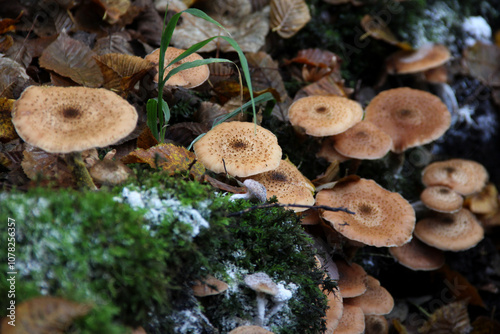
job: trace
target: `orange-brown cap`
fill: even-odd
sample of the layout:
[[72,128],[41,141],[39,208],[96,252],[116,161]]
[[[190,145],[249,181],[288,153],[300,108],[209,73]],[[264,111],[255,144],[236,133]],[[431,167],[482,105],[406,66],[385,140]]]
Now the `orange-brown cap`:
[[247,325],[249,326],[241,326],[234,329],[227,334],[273,334],[273,332],[271,332],[259,326],[251,325]]
[[224,282],[218,279],[211,275],[209,275],[201,281],[197,280],[193,286],[191,286],[194,295],[198,297],[203,297],[212,295],[216,295],[221,293],[228,289],[228,285]]
[[387,319],[382,315],[365,315],[365,334],[387,334],[389,331],[389,325]]
[[347,98],[339,96],[308,96],[295,101],[289,108],[289,120],[292,125],[303,128],[308,135],[320,137],[334,135],[345,131],[357,123],[361,121],[363,114],[363,110],[360,104]]
[[12,121],[18,134],[24,141],[51,153],[66,153],[85,150],[97,147],[104,147],[113,144],[127,136],[135,129],[138,117],[136,109],[124,99],[112,91],[100,88],[73,87],[31,86],[23,92],[21,96],[14,104],[12,115]]
[[319,158],[323,158],[329,162],[336,162],[334,161],[343,162],[349,160],[349,158],[339,153],[334,147],[334,136],[330,136],[324,138],[321,144],[320,150],[317,152],[316,156]]
[[364,333],[365,328],[364,315],[363,310],[359,307],[344,303],[343,312],[342,316],[337,327],[333,333],[336,334],[360,334]]
[[334,136],[334,147],[337,152],[347,157],[359,159],[370,159],[370,160],[382,158],[389,152],[392,147],[392,138],[370,121],[361,121],[349,129],[344,132]]
[[397,51],[386,59],[387,72],[391,74],[403,74],[420,72],[437,67],[447,62],[451,56],[449,51],[444,45],[434,44],[427,44],[416,50],[405,50]]
[[260,126],[247,122],[239,122],[238,121],[221,123],[210,130],[199,140],[194,145],[194,151],[199,161],[208,169],[217,173],[221,173],[227,171],[229,175],[244,177],[276,169],[281,161],[282,152],[275,135],[270,131]]
[[[314,187],[310,181],[288,160],[281,160],[278,167],[274,170],[251,176],[250,178],[262,184],[267,189],[267,199],[276,196],[279,203],[286,204],[313,205],[315,201],[314,196]],[[306,210],[308,208],[290,207],[296,212],[301,212]]]
[[436,96],[427,92],[405,87],[383,91],[373,98],[366,108],[365,120],[373,122],[378,127],[389,135],[393,141],[392,151],[400,153],[409,148],[429,143],[437,139],[443,135],[450,126],[451,119],[451,115],[445,104]]
[[372,314],[381,315],[390,313],[394,306],[394,300],[392,296],[386,289],[381,286],[379,281],[375,278],[371,276],[367,276],[366,280],[367,288],[366,292],[359,296],[352,298],[344,298],[344,305],[346,304],[360,307],[363,311],[366,316]]
[[381,187],[372,180],[360,179],[349,182],[339,182],[333,189],[321,190],[316,196],[316,204],[334,207],[345,207],[354,213],[324,211],[321,216],[331,223],[336,230],[347,238],[378,247],[385,247],[400,246],[410,241],[415,224],[415,213],[410,203],[397,193],[391,192]]
[[499,206],[499,202],[500,198],[498,195],[498,191],[496,187],[493,183],[489,183],[479,192],[468,196],[465,200],[464,206],[468,208],[472,212],[475,214],[488,215],[493,215],[498,212]]
[[422,171],[422,182],[427,186],[441,185],[446,186],[463,195],[469,195],[480,191],[485,185],[489,177],[487,171],[481,164],[471,160],[459,159],[452,159],[443,161],[431,163]]
[[338,291],[328,293],[327,295],[328,304],[328,308],[325,315],[326,323],[326,329],[325,333],[336,333],[335,330],[338,326],[343,313],[343,299],[341,293],[337,290]]
[[462,209],[456,213],[448,214],[440,214],[420,220],[416,225],[415,230],[415,236],[425,243],[442,250],[457,251],[465,250],[473,247],[479,243],[484,237],[484,230],[475,217],[468,209]]
[[[204,83],[208,78],[210,74],[207,64],[199,66],[183,70],[172,76],[166,83],[166,85],[175,86],[180,86],[186,88],[191,88],[196,87]],[[165,76],[173,69],[185,63],[204,59],[199,54],[193,53],[185,58],[165,68]],[[186,50],[176,48],[172,47],[168,47],[165,52],[164,65],[166,66]],[[144,58],[159,67],[160,49],[156,49]],[[159,74],[157,73],[154,78],[155,83],[159,81]]]
[[339,279],[337,284],[341,292],[343,297],[350,298],[358,296],[366,292],[367,287],[366,282],[367,273],[365,271],[361,266],[355,263],[348,264],[345,260],[338,260],[334,262],[337,266],[339,274]]
[[423,204],[427,207],[435,211],[448,213],[455,212],[461,209],[464,201],[463,197],[459,194],[450,188],[446,186],[431,186],[424,189],[421,194],[420,198]]
[[438,269],[444,264],[445,260],[444,254],[442,251],[425,244],[416,238],[413,238],[410,242],[402,246],[389,248],[390,254],[402,265],[413,270],[424,270],[426,271]]

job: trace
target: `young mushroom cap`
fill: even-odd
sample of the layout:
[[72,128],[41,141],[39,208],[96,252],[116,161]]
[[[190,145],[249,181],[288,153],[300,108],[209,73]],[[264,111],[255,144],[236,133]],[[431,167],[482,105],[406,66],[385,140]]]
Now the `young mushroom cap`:
[[435,211],[442,212],[450,213],[455,212],[461,209],[464,201],[463,197],[459,194],[450,188],[445,186],[431,186],[424,189],[420,196],[422,203],[427,207]]
[[282,152],[275,135],[270,131],[262,127],[249,122],[224,122],[216,126],[209,131],[199,140],[194,145],[194,151],[199,161],[208,169],[217,173],[221,173],[227,171],[229,175],[242,177],[246,177],[260,173],[276,169],[281,161]]
[[339,260],[334,262],[337,266],[339,273],[339,279],[337,284],[342,293],[342,297],[349,298],[355,297],[361,295],[366,292],[367,288],[366,281],[367,274],[365,270],[359,265],[355,263],[348,264],[345,260]]
[[387,334],[389,331],[389,325],[387,319],[382,315],[365,315],[365,334]]
[[[194,88],[204,83],[208,78],[210,74],[208,64],[199,66],[183,70],[175,74],[167,80],[166,85],[175,86],[180,86],[186,88]],[[185,58],[165,68],[165,76],[172,70],[185,63],[204,59],[199,54],[193,53]],[[164,65],[166,66],[186,50],[174,48],[175,47],[168,47],[165,52]],[[156,49],[144,58],[157,66],[159,66],[160,49]],[[157,73],[153,80],[158,83],[159,80],[159,74]]]
[[410,241],[415,224],[415,213],[410,203],[397,193],[391,192],[381,187],[374,180],[360,179],[355,181],[345,182],[339,182],[333,189],[321,190],[316,197],[316,204],[334,207],[345,207],[356,214],[351,214],[341,211],[337,212],[327,211],[322,212],[322,217],[331,223],[334,229],[349,239],[358,241],[368,245],[379,247],[389,247],[400,246]]
[[334,332],[331,333],[338,334],[360,334],[364,333],[365,327],[365,316],[362,309],[356,306],[344,303],[343,308],[343,313],[338,325]]
[[425,244],[416,238],[413,238],[410,242],[402,246],[389,248],[389,253],[402,265],[413,270],[421,270],[426,271],[435,270],[444,265],[445,261],[444,253],[440,250]]
[[386,289],[381,286],[379,281],[375,278],[371,276],[367,276],[366,280],[367,288],[365,293],[359,296],[352,298],[344,298],[344,305],[351,305],[360,307],[363,311],[365,315],[372,315],[370,314],[382,315],[390,313],[394,306],[394,300],[392,296]]
[[127,136],[135,129],[138,117],[136,109],[124,99],[110,90],[99,88],[75,87],[31,86],[25,90],[14,104],[12,115],[12,121],[18,134],[25,142],[51,153],[61,153],[78,152],[97,147],[104,147],[113,144]]
[[133,171],[120,161],[115,161],[106,159],[98,162],[89,169],[90,174],[94,181],[99,184],[104,185],[117,185],[126,181],[130,177],[134,175]]
[[289,108],[288,116],[291,124],[303,128],[308,135],[319,137],[334,135],[345,131],[357,123],[361,121],[363,114],[363,110],[360,104],[357,102],[341,96],[308,96],[295,101]]
[[[262,184],[267,189],[267,197],[270,198],[276,196],[279,203],[288,204],[313,205],[315,201],[313,194],[315,189],[311,182],[290,162],[287,160],[281,160],[279,166],[274,170],[251,176],[252,179]],[[301,212],[306,210],[308,208],[290,207],[296,212]]]
[[451,115],[445,104],[436,96],[427,92],[405,87],[400,88],[390,89],[380,93],[372,99],[366,108],[365,120],[370,121],[390,136],[393,141],[392,151],[400,153],[409,148],[429,143],[437,139],[443,135],[449,127],[451,122]]
[[349,129],[344,132],[334,136],[334,148],[341,154],[347,157],[359,159],[370,159],[370,160],[382,158],[389,152],[392,147],[392,138],[370,121],[361,121]]
[[408,50],[401,50],[394,53],[386,60],[387,72],[390,74],[404,74],[422,72],[429,69],[437,67],[447,62],[451,57],[449,50],[444,45],[434,44],[426,44],[419,49],[410,51]]
[[442,250],[455,251],[465,250],[473,247],[479,243],[484,237],[484,230],[473,214],[468,209],[462,209],[456,213],[448,214],[437,214],[436,216],[423,219],[416,224],[415,231],[415,236],[428,245]]
[[422,181],[427,187],[437,185],[446,186],[452,189],[456,192],[463,195],[469,195],[480,191],[485,185],[488,180],[488,173],[483,165],[472,160],[458,159],[451,159],[445,161],[435,162],[428,165],[422,172]]
[[262,272],[253,273],[255,274],[248,275],[244,278],[245,284],[253,290],[259,293],[263,293],[268,294],[272,296],[276,296],[279,291],[278,287],[266,273]]

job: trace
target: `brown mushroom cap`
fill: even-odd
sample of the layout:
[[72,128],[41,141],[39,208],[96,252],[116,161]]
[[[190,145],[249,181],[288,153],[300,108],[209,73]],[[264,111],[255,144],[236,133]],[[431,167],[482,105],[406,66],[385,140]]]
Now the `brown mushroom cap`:
[[320,137],[334,135],[345,131],[357,123],[361,121],[363,114],[363,110],[360,104],[347,98],[339,96],[308,96],[295,101],[289,108],[289,119],[291,124],[303,128],[308,135]]
[[356,297],[365,293],[367,289],[366,282],[367,273],[365,271],[361,266],[355,263],[348,264],[346,261],[342,260],[335,261],[337,266],[339,274],[339,279],[337,283],[343,297],[348,298]]
[[413,238],[410,242],[402,246],[389,248],[390,254],[402,265],[413,270],[434,270],[440,268],[445,262],[445,257],[442,251],[424,244],[416,238]]
[[320,150],[315,154],[319,158],[323,158],[329,162],[336,162],[334,161],[343,162],[349,160],[349,158],[339,153],[334,147],[334,136],[328,136],[330,137],[325,137],[321,144]]
[[373,98],[366,108],[365,120],[372,122],[391,137],[393,141],[392,151],[400,153],[409,148],[429,143],[443,135],[450,126],[451,119],[451,115],[445,104],[436,96],[430,93],[423,91],[404,87],[383,91]]
[[422,171],[422,182],[427,186],[432,186],[437,185],[446,186],[452,189],[456,192],[463,195],[469,195],[480,191],[485,185],[488,179],[488,174],[484,166],[472,160],[458,159],[451,159],[444,161],[431,163]]
[[134,107],[121,97],[113,92],[102,88],[72,87],[30,86],[23,92],[21,96],[14,104],[12,115],[12,121],[18,134],[24,141],[51,153],[66,153],[86,150],[97,147],[103,147],[113,144],[128,135],[135,129],[138,117],[137,113]]
[[241,326],[234,329],[227,334],[273,334],[273,332],[271,332],[259,326],[251,325],[247,326]]
[[338,326],[343,313],[343,299],[340,291],[335,291],[335,293],[331,292],[326,294],[328,302],[328,308],[325,315],[326,323],[326,329],[325,334],[330,333],[335,333],[335,330]]
[[498,195],[498,191],[496,187],[493,183],[489,183],[479,192],[468,196],[465,200],[464,206],[468,208],[472,213],[490,216],[498,212],[499,206],[499,202],[500,198]]
[[400,246],[411,240],[415,222],[415,213],[411,205],[400,194],[389,191],[381,187],[372,180],[361,179],[351,182],[339,182],[333,189],[321,190],[316,197],[316,204],[334,207],[344,207],[356,213],[352,215],[345,212],[324,211],[321,216],[330,223],[338,232],[350,239],[378,247],[385,247]]
[[359,159],[378,159],[384,157],[392,147],[392,138],[370,121],[361,121],[349,129],[344,132],[334,136],[334,148],[341,154],[347,157]]
[[[281,160],[279,166],[274,170],[251,176],[252,179],[262,184],[267,189],[267,197],[270,198],[276,196],[279,203],[286,204],[313,205],[315,201],[313,193],[315,188],[312,184],[292,163],[287,160]],[[290,208],[296,212],[301,212],[306,210],[307,208],[292,207]]]
[[336,334],[360,334],[364,333],[365,328],[364,315],[363,310],[359,307],[352,305],[346,304],[344,303],[342,316],[337,327],[333,333]]
[[375,278],[371,276],[367,276],[366,280],[367,288],[366,292],[359,296],[352,298],[344,298],[344,305],[351,305],[360,307],[363,311],[365,315],[375,314],[377,315],[381,315],[390,313],[394,306],[394,300],[392,296],[386,289],[381,286],[379,281]]
[[430,186],[423,190],[420,196],[422,203],[427,207],[435,211],[448,213],[455,212],[461,209],[464,201],[463,197],[459,194],[450,188],[445,186]]
[[389,325],[387,320],[384,316],[380,315],[365,315],[365,334],[387,334],[389,331]]
[[473,247],[483,239],[484,235],[484,230],[475,217],[468,209],[462,209],[456,213],[448,214],[439,214],[434,217],[431,217],[420,220],[416,225],[415,230],[415,236],[425,243],[442,250],[457,251],[465,250]]
[[[210,74],[208,64],[199,66],[183,70],[177,73],[167,80],[166,85],[175,86],[181,86],[185,88],[191,88],[196,87],[204,83],[208,78]],[[193,53],[185,58],[165,68],[165,76],[173,69],[185,63],[204,59],[199,54]],[[186,50],[174,48],[175,47],[168,47],[165,52],[164,65],[166,66]],[[160,49],[156,49],[144,58],[159,67]],[[159,80],[159,74],[157,73],[153,80],[158,83]]]
[[282,152],[275,135],[267,129],[249,122],[236,122],[225,122],[216,126],[209,131],[199,140],[194,145],[194,151],[199,161],[208,169],[217,173],[221,173],[227,171],[230,175],[235,176],[245,177],[272,170],[277,168],[281,160]]
[[94,181],[102,185],[117,185],[126,181],[130,177],[134,175],[131,169],[121,162],[112,160],[106,159],[98,162],[89,169],[89,172]]
[[393,54],[386,60],[387,70],[388,74],[403,74],[420,72],[437,67],[447,62],[451,56],[449,51],[444,45],[432,44],[427,44],[417,50],[404,50],[398,51]]
[[258,272],[253,274],[246,276],[244,280],[247,285],[253,290],[260,293],[265,293],[273,296],[277,295],[279,291],[278,287],[266,273],[262,272]]
[[198,297],[203,297],[212,295],[216,295],[221,293],[228,289],[228,284],[218,279],[211,275],[209,275],[202,281],[197,280],[193,286],[191,286],[194,295]]

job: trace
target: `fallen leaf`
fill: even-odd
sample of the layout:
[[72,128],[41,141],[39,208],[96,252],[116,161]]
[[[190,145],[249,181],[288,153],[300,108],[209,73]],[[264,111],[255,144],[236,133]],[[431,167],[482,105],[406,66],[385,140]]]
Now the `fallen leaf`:
[[461,334],[468,334],[472,328],[470,324],[470,321],[467,309],[467,303],[464,301],[457,301],[444,306],[435,311],[430,317],[428,321],[421,327],[418,329],[419,333],[428,334],[438,333]]
[[16,100],[4,98],[0,98],[0,142],[4,143],[12,140],[18,137],[17,133],[11,120],[12,120],[11,111],[12,111],[13,103]]
[[287,64],[292,63],[298,63],[312,66],[317,67],[327,68],[331,68],[336,70],[340,70],[340,58],[334,53],[330,51],[317,48],[311,48],[307,49],[303,49],[298,51],[297,56],[287,62]]
[[444,281],[448,287],[450,291],[457,300],[468,300],[469,304],[487,308],[483,301],[476,288],[463,276],[459,272],[452,270],[449,266],[445,265],[438,270],[444,277]]
[[488,44],[480,42],[476,42],[476,44],[464,50],[464,59],[465,65],[471,75],[487,85],[492,86],[500,86],[500,47],[493,44]]
[[144,129],[138,137],[137,140],[137,148],[145,149],[149,149],[149,148],[159,144],[158,140],[154,137],[149,127],[145,127]]
[[101,55],[112,53],[126,54],[133,55],[134,53],[133,49],[129,43],[131,40],[131,36],[126,32],[116,32],[118,33],[113,33],[108,36],[97,39],[95,44],[93,50],[96,54]]
[[182,145],[185,147],[189,146],[193,140],[197,138],[200,135],[209,131],[211,127],[205,125],[200,123],[194,122],[181,122],[168,127],[165,136],[166,138]]
[[293,36],[309,22],[311,18],[308,6],[307,5],[304,0],[271,0],[270,22],[272,31],[278,33],[283,38],[289,38]]
[[26,74],[26,70],[17,62],[0,54],[0,96],[8,98],[14,98],[13,92],[17,87],[21,87],[25,85],[31,78]]
[[472,332],[469,334],[491,334],[500,333],[500,322],[497,320],[484,316],[478,316],[474,321],[472,324],[473,328]]
[[386,24],[381,18],[377,16],[373,17],[369,15],[365,15],[361,21],[361,25],[366,32],[367,33],[360,38],[362,40],[368,36],[381,40],[388,43],[399,47],[404,50],[413,50],[412,46],[408,43],[399,41]]
[[130,0],[92,0],[99,5],[104,9],[105,13],[103,17],[105,21],[111,24],[117,23],[121,16],[125,14],[131,5]]
[[101,85],[104,80],[99,67],[93,57],[95,55],[88,46],[81,42],[70,37],[63,31],[56,40],[52,43],[43,51],[39,61],[41,67],[51,70],[63,76],[69,77],[74,81],[82,85],[89,87],[97,87]]
[[16,326],[7,325],[8,317],[2,323],[2,333],[7,334],[43,334],[47,333],[56,334],[63,334],[68,327],[72,324],[74,320],[87,314],[93,308],[89,305],[70,301],[61,298],[46,296],[41,296],[24,301],[16,307]]
[[246,188],[242,187],[236,187],[216,179],[206,174],[205,174],[203,178],[203,180],[209,182],[213,187],[224,191],[233,193],[238,194],[242,194],[246,192]]
[[0,34],[4,34],[11,31],[15,31],[15,24],[19,22],[19,20],[23,13],[21,12],[17,19],[12,19],[8,18],[0,19]]
[[0,37],[0,53],[5,53],[8,49],[12,47],[14,43],[13,37],[9,35],[5,35]]
[[195,179],[200,180],[205,172],[205,169],[202,164],[196,161],[196,156],[185,148],[183,147],[172,144],[160,144],[146,150],[142,149],[137,149],[121,159],[125,164],[138,163],[147,163],[153,168],[159,168],[168,171],[169,175],[172,175],[176,173],[188,171]]
[[344,87],[343,83],[344,83],[343,79],[339,78],[338,73],[332,72],[319,80],[300,89],[295,96],[295,100],[304,97],[308,96],[321,95],[334,95],[346,97],[352,93],[352,89]]
[[470,195],[466,196],[464,203],[464,207],[468,208],[469,210],[475,214],[480,214],[490,216],[494,215],[498,211],[499,207],[498,202],[498,191],[496,187],[493,183],[488,183],[480,192]]
[[[194,120],[200,123],[206,127],[206,128],[210,129],[219,118],[229,113],[230,111],[224,108],[220,104],[205,101],[200,104],[200,106],[193,115]],[[243,121],[245,115],[243,113],[239,113],[238,115],[234,117],[229,119],[228,121]],[[201,133],[206,132],[205,130]]]

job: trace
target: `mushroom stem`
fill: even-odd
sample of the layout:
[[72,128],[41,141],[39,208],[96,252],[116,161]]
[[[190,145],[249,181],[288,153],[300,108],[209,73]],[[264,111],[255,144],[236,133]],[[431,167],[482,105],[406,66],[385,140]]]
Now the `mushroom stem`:
[[264,325],[265,313],[267,303],[267,299],[266,298],[265,293],[259,292],[257,292],[257,324],[258,326],[262,326]]
[[65,155],[65,160],[72,173],[78,187],[79,188],[85,189],[98,190],[94,183],[90,175],[88,170],[85,165],[82,158],[81,152],[72,152]]

